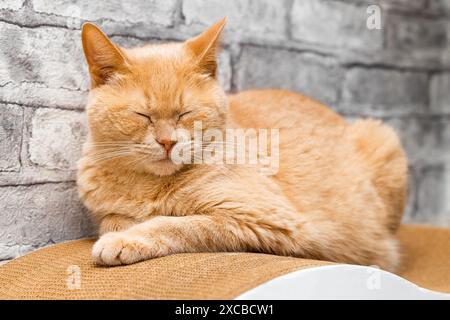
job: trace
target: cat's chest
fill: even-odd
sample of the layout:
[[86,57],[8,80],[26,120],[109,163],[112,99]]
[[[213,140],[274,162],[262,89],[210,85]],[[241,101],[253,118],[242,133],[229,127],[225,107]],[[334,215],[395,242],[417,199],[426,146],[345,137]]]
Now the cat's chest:
[[234,172],[227,168],[202,166],[192,170],[186,170],[175,175],[164,177],[159,177],[143,174],[115,171],[104,169],[100,172],[99,168],[79,171],[79,190],[84,202],[93,213],[99,215],[118,214],[139,220],[144,220],[151,216],[163,215],[170,216],[182,216],[210,212],[219,204],[237,201],[243,196],[243,189],[242,180],[245,180],[245,171],[239,172]]
[[118,171],[104,176],[97,184],[96,189],[96,195],[104,201],[97,201],[105,213],[113,213],[128,216],[140,220],[144,220],[150,216],[161,215],[184,215],[184,211],[179,208],[189,208],[189,196],[182,183],[174,179],[157,179],[143,175],[121,175]]

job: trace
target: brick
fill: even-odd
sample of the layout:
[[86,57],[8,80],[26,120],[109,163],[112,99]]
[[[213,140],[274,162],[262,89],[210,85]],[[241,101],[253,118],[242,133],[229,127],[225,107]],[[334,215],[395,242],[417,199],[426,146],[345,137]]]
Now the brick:
[[408,177],[408,188],[407,201],[405,209],[403,215],[403,223],[409,223],[413,221],[414,221],[414,216],[418,213],[416,212],[417,206],[417,186],[419,181],[417,177],[413,168],[409,168]]
[[81,155],[81,147],[87,132],[85,114],[73,111],[45,109],[38,109],[33,116],[31,128],[31,136],[29,144],[29,156],[32,163],[49,169],[72,170],[76,170],[76,163]]
[[[58,183],[68,181],[74,181],[76,178],[76,171],[70,170],[66,171],[50,169],[33,165],[29,160],[22,163],[22,167],[20,171],[15,172],[11,171],[0,171],[0,186],[23,185],[35,184],[48,183]],[[28,152],[28,148],[24,147],[24,153]]]
[[450,0],[430,0],[428,6],[429,10],[434,12],[443,13],[450,13]]
[[381,69],[363,68],[356,67],[348,70],[345,77],[342,99],[340,110],[346,113],[372,115],[376,116],[409,114],[426,112],[428,101],[428,78],[427,73],[401,71]]
[[418,169],[419,180],[419,184],[417,192],[417,207],[416,212],[413,218],[416,223],[424,223],[445,226],[450,226],[450,205],[448,201],[450,180],[450,171],[443,165],[437,165]]
[[44,28],[28,29],[19,27],[15,25],[0,22],[0,37],[2,60],[0,67],[0,83],[6,83],[11,82],[16,83],[27,82],[32,83],[45,84],[50,88],[66,88],[70,90],[85,89],[89,88],[89,83],[86,78],[84,58],[81,47],[81,39],[79,31],[72,31],[64,29],[52,28]]
[[0,231],[0,260],[10,259],[41,246],[66,240],[93,235],[93,228],[89,218],[78,197],[74,183],[62,183],[60,184],[48,184],[29,186],[0,187]]
[[439,74],[432,77],[431,84],[431,90],[430,97],[431,101],[430,105],[431,107],[431,111],[436,114],[450,114],[450,73],[442,73],[444,74]]
[[287,26],[287,22],[286,18],[288,1],[284,0],[273,1],[271,0],[230,0],[226,1],[220,0],[211,0],[207,1],[198,0],[183,1],[182,12],[185,18],[185,23],[189,26],[195,26],[197,32],[206,26],[210,25],[227,15],[228,21],[226,28],[227,32],[233,33],[233,39],[242,38],[250,38],[254,37],[268,39],[284,39]]
[[18,104],[41,107],[51,107],[69,109],[84,109],[87,98],[87,91],[71,90],[63,88],[48,88],[46,85],[38,83],[28,83],[24,82],[19,84],[9,83],[3,86],[3,90],[0,90],[0,100],[11,103]]
[[342,79],[342,70],[337,66],[333,60],[314,55],[285,50],[278,50],[247,46],[243,50],[240,57],[237,68],[237,89],[242,90],[254,88],[282,88],[292,90],[303,93],[326,103],[335,103],[338,97],[339,85]]
[[219,54],[218,61],[218,80],[222,87],[225,91],[229,91],[231,88],[232,69],[231,64],[231,57],[228,51],[223,51]]
[[0,10],[3,9],[12,10],[16,11],[20,9],[23,5],[25,1],[23,0],[0,0]]
[[376,4],[380,6],[384,12],[392,12],[405,14],[410,14],[422,16],[440,16],[449,8],[450,0],[375,0],[334,0],[363,6],[364,5],[368,6]]
[[422,118],[396,118],[388,119],[385,121],[397,130],[408,156],[408,160],[411,165],[424,167],[425,166],[436,165],[447,162],[450,157],[450,122],[444,118],[437,119],[432,117]]
[[144,41],[140,39],[132,37],[122,36],[111,36],[110,39],[115,43],[125,48],[130,48],[140,46],[142,46],[148,43],[153,43],[157,44],[158,43],[162,41],[158,39],[152,39],[148,41]]
[[448,20],[444,18],[427,17],[420,17],[410,14],[387,13],[385,21],[385,47],[384,54],[391,64],[398,65],[403,65],[408,67],[435,70],[439,70],[450,65],[450,58],[448,58],[449,49],[446,45],[447,41]]
[[375,4],[380,6],[384,10],[400,12],[421,13],[428,12],[427,10],[436,5],[440,6],[440,3],[450,1],[448,0],[374,0],[328,0],[331,1],[337,1],[356,4],[359,5],[371,5]]
[[79,31],[44,27],[31,29],[24,28],[11,24],[0,22],[0,64],[0,84],[3,88],[0,92],[0,100],[20,104],[45,105],[66,108],[82,108],[89,85],[89,81],[82,51]]
[[378,29],[371,29],[367,28],[367,20],[369,16],[367,13],[367,5],[362,6],[341,2],[317,0],[295,0],[291,14],[292,25],[291,30],[292,37],[297,40],[320,45],[335,47],[343,47],[347,49],[354,49],[367,51],[378,50],[382,48],[383,44],[383,31]]
[[21,107],[12,105],[0,105],[0,171],[19,171],[20,167],[20,156],[22,136],[23,118],[23,110]]
[[[381,4],[383,8],[390,10],[391,9],[402,11],[422,11],[426,10],[428,0],[379,0],[380,6]],[[430,1],[433,2],[437,2],[434,0]]]
[[424,59],[428,59],[432,56],[439,55],[440,51],[446,48],[448,23],[445,19],[433,19],[410,16],[397,15],[393,14],[386,17],[386,41],[388,50],[398,50],[408,54],[413,54],[417,57],[423,56]]
[[51,14],[72,18],[93,21],[106,19],[126,24],[155,24],[165,26],[172,26],[174,22],[177,5],[177,0],[163,0],[165,1],[151,0],[142,1],[140,0],[131,0],[123,1],[119,0],[101,1],[77,0],[56,0],[52,1],[42,0],[32,0],[32,5],[35,11],[40,13]]

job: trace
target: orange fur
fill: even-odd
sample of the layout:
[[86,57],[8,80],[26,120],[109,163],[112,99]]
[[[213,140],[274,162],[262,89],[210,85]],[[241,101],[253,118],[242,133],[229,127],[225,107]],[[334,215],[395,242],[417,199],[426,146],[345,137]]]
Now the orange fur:
[[[89,135],[79,162],[78,179],[79,194],[100,225],[100,238],[92,249],[95,263],[106,265],[126,264],[175,253],[210,251],[252,251],[369,265],[377,265],[391,271],[400,263],[395,235],[405,204],[407,162],[396,133],[376,120],[360,120],[351,125],[330,109],[302,95],[282,90],[254,90],[226,97],[216,80],[216,55],[224,19],[199,36],[184,43],[153,45],[130,49],[119,48],[94,26],[87,23],[83,28],[83,44],[92,80],[92,88],[87,108]],[[273,176],[261,175],[256,165],[240,165],[174,164],[166,152],[166,142],[177,127],[192,131],[194,121],[202,121],[204,128],[224,130],[228,128],[278,128],[280,132],[280,170]]]

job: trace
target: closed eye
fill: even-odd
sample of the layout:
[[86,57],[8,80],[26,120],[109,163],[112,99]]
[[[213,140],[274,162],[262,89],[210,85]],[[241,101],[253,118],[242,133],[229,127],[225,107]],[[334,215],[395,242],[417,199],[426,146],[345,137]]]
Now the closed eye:
[[183,117],[193,112],[191,111],[187,111],[185,112],[180,114],[178,117],[179,120]]
[[138,112],[135,113],[137,114],[148,119],[150,122],[150,123],[154,123],[153,122],[151,118],[151,116],[149,116],[149,115]]

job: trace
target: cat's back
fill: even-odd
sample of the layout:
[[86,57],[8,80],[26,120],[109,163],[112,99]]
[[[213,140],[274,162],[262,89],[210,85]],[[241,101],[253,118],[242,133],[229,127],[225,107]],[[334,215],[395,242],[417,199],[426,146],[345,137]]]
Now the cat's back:
[[[351,222],[355,213],[371,219],[381,219],[381,223],[394,233],[397,228],[405,205],[407,182],[407,160],[399,139],[394,130],[377,120],[367,119],[349,123],[330,108],[314,100],[300,94],[284,90],[257,90],[244,92],[230,96],[230,119],[236,126],[244,128],[280,128],[280,161],[278,173],[273,177],[287,196],[300,212],[311,212],[318,210],[342,217],[342,221],[347,221],[345,217]],[[365,201],[356,201],[355,194]]]
[[229,108],[230,120],[239,127],[246,128],[300,128],[306,126],[334,127],[339,126],[344,126],[346,123],[344,119],[331,109],[317,101],[298,93],[280,89],[265,89],[261,90],[253,90],[245,91],[235,94],[229,96]]

